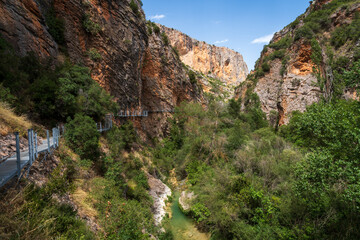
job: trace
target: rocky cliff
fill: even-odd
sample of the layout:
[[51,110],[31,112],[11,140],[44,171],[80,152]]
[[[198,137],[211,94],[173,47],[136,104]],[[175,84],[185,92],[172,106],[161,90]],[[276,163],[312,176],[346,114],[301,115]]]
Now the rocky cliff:
[[236,92],[237,98],[241,98],[244,106],[248,102],[252,93],[257,93],[262,109],[270,119],[276,115],[280,125],[288,123],[292,111],[305,111],[306,107],[322,99],[329,101],[335,98],[357,98],[355,87],[347,84],[341,76],[345,72],[350,70],[358,60],[360,23],[358,15],[360,8],[360,1],[352,1],[323,0],[319,1],[312,1],[310,6],[304,14],[300,16],[292,23],[279,32],[275,34],[269,45],[265,46],[253,72],[249,76],[246,82],[240,85]]
[[[174,29],[168,28],[162,25],[158,25],[163,32],[165,32],[169,39],[171,45],[175,48],[179,55],[182,62],[199,72],[221,81],[228,91],[232,93],[235,87],[237,86],[245,80],[248,73],[248,68],[241,54],[225,47],[219,47],[194,39],[183,33]],[[204,77],[201,82],[204,87],[204,90],[208,89],[209,84]]]
[[[0,33],[6,40],[12,44],[19,54],[24,55],[31,51],[35,53],[41,58],[49,58],[57,62],[62,62],[67,59],[74,63],[84,65],[90,68],[92,77],[115,98],[123,110],[171,110],[182,101],[203,101],[201,90],[195,85],[190,83],[189,78],[180,61],[171,48],[164,43],[159,33],[148,33],[144,14],[139,1],[121,0],[102,1],[98,0],[55,0],[51,1],[39,0],[33,0],[15,1],[5,0],[0,2]],[[166,114],[150,114],[149,118],[136,119],[136,124],[144,133],[153,136],[160,136],[167,130]]]

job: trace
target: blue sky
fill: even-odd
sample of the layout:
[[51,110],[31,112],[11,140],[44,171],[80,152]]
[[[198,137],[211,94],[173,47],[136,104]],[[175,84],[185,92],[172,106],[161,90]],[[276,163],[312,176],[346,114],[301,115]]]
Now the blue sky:
[[273,33],[280,30],[294,20],[301,14],[304,13],[309,4],[309,0],[180,0],[142,0],[145,13],[147,18],[171,28],[179,30],[196,39],[220,46],[224,46],[239,52],[243,55],[249,69],[253,69],[255,62],[259,57],[263,46]]

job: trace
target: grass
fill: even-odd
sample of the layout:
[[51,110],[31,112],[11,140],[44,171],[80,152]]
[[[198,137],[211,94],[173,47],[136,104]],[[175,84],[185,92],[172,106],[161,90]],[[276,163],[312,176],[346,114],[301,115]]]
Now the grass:
[[27,129],[29,129],[32,127],[32,123],[24,116],[19,116],[14,113],[13,109],[10,108],[6,103],[0,102],[0,135],[6,135],[12,132],[14,132],[18,131],[23,136],[27,134]]

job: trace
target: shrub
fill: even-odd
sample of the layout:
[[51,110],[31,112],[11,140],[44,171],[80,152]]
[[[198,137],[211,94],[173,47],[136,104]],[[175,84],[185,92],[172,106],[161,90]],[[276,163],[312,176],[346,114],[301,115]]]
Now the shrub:
[[146,24],[147,26],[149,36],[150,35],[152,35],[153,31],[153,24],[149,19]]
[[358,60],[358,61],[354,63],[352,68],[348,71],[345,71],[344,73],[344,77],[345,83],[347,87],[359,87],[360,85],[360,60]]
[[169,45],[169,39],[165,32],[164,31],[161,35],[163,41],[166,47],[167,46]]
[[[172,49],[178,59],[180,58],[180,55],[178,49],[176,47],[172,47]],[[212,74],[211,73],[209,70],[210,73],[208,74]]]
[[295,41],[299,40],[303,38],[308,39],[312,39],[314,35],[314,34],[313,30],[309,27],[310,26],[305,24],[304,26],[296,30],[294,39]]
[[91,60],[96,61],[98,61],[102,59],[102,58],[101,54],[96,50],[98,49],[92,48],[87,52],[89,53],[87,53]]
[[278,41],[274,43],[269,44],[269,48],[270,47],[276,50],[287,49],[292,43],[292,38],[288,35],[282,38]]
[[130,7],[135,14],[138,15],[139,13],[139,6],[133,1],[135,0],[131,0],[130,5]]
[[49,29],[49,32],[50,34],[58,44],[64,44],[65,42],[65,38],[64,34],[65,28],[65,23],[63,19],[59,18],[57,18],[55,12],[53,8],[49,10],[45,17],[46,23]]
[[159,26],[154,23],[153,24],[153,29],[156,34],[159,34],[160,33],[160,29]]
[[101,30],[101,26],[98,24],[92,21],[91,16],[89,14],[85,14],[83,17],[83,26],[86,32],[87,32],[94,35],[98,34]]
[[189,78],[191,83],[194,84],[197,82],[196,75],[194,71],[190,70],[188,73]]
[[265,76],[264,70],[261,68],[263,67],[259,68],[258,68],[255,73],[255,78],[257,78],[255,79],[260,78]]
[[322,50],[318,42],[315,38],[311,40],[312,53],[311,58],[314,63],[318,66],[322,63],[323,59],[322,54]]
[[331,44],[336,48],[338,48],[344,45],[348,40],[355,42],[360,38],[360,15],[357,13],[354,19],[351,24],[343,26],[340,26],[337,28],[335,30],[332,34],[331,40]]
[[76,114],[73,120],[69,118],[67,123],[65,127],[66,128],[65,135],[65,139],[67,143],[74,151],[76,153],[83,159],[88,159],[94,161],[96,161],[99,156],[99,137],[100,135],[96,127],[96,122],[91,118],[87,116]]
[[133,125],[132,122],[128,122],[125,124],[121,125],[121,127],[117,127],[115,126],[107,133],[106,137],[110,145],[110,149],[112,153],[116,156],[120,154],[123,149],[130,151],[132,146],[137,140],[137,136]]
[[265,72],[270,72],[270,65],[266,62],[265,61],[262,65],[262,70]]
[[346,43],[348,37],[347,35],[346,28],[340,27],[338,29],[337,27],[333,33],[332,32],[331,40],[331,44],[336,48],[338,48],[342,46]]
[[277,58],[279,59],[283,59],[286,53],[286,51],[284,50],[278,50],[274,51],[270,56],[270,59],[273,60]]

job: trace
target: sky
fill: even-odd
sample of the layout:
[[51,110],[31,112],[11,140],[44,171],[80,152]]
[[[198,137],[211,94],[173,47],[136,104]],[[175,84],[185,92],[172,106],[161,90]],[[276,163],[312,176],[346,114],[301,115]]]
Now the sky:
[[242,54],[248,66],[249,70],[253,69],[256,61],[259,57],[264,45],[268,43],[275,32],[279,31],[284,27],[293,21],[306,10],[309,5],[309,0],[180,0],[142,0],[146,18],[171,28],[177,29],[195,39],[219,46],[224,46],[234,50]]

